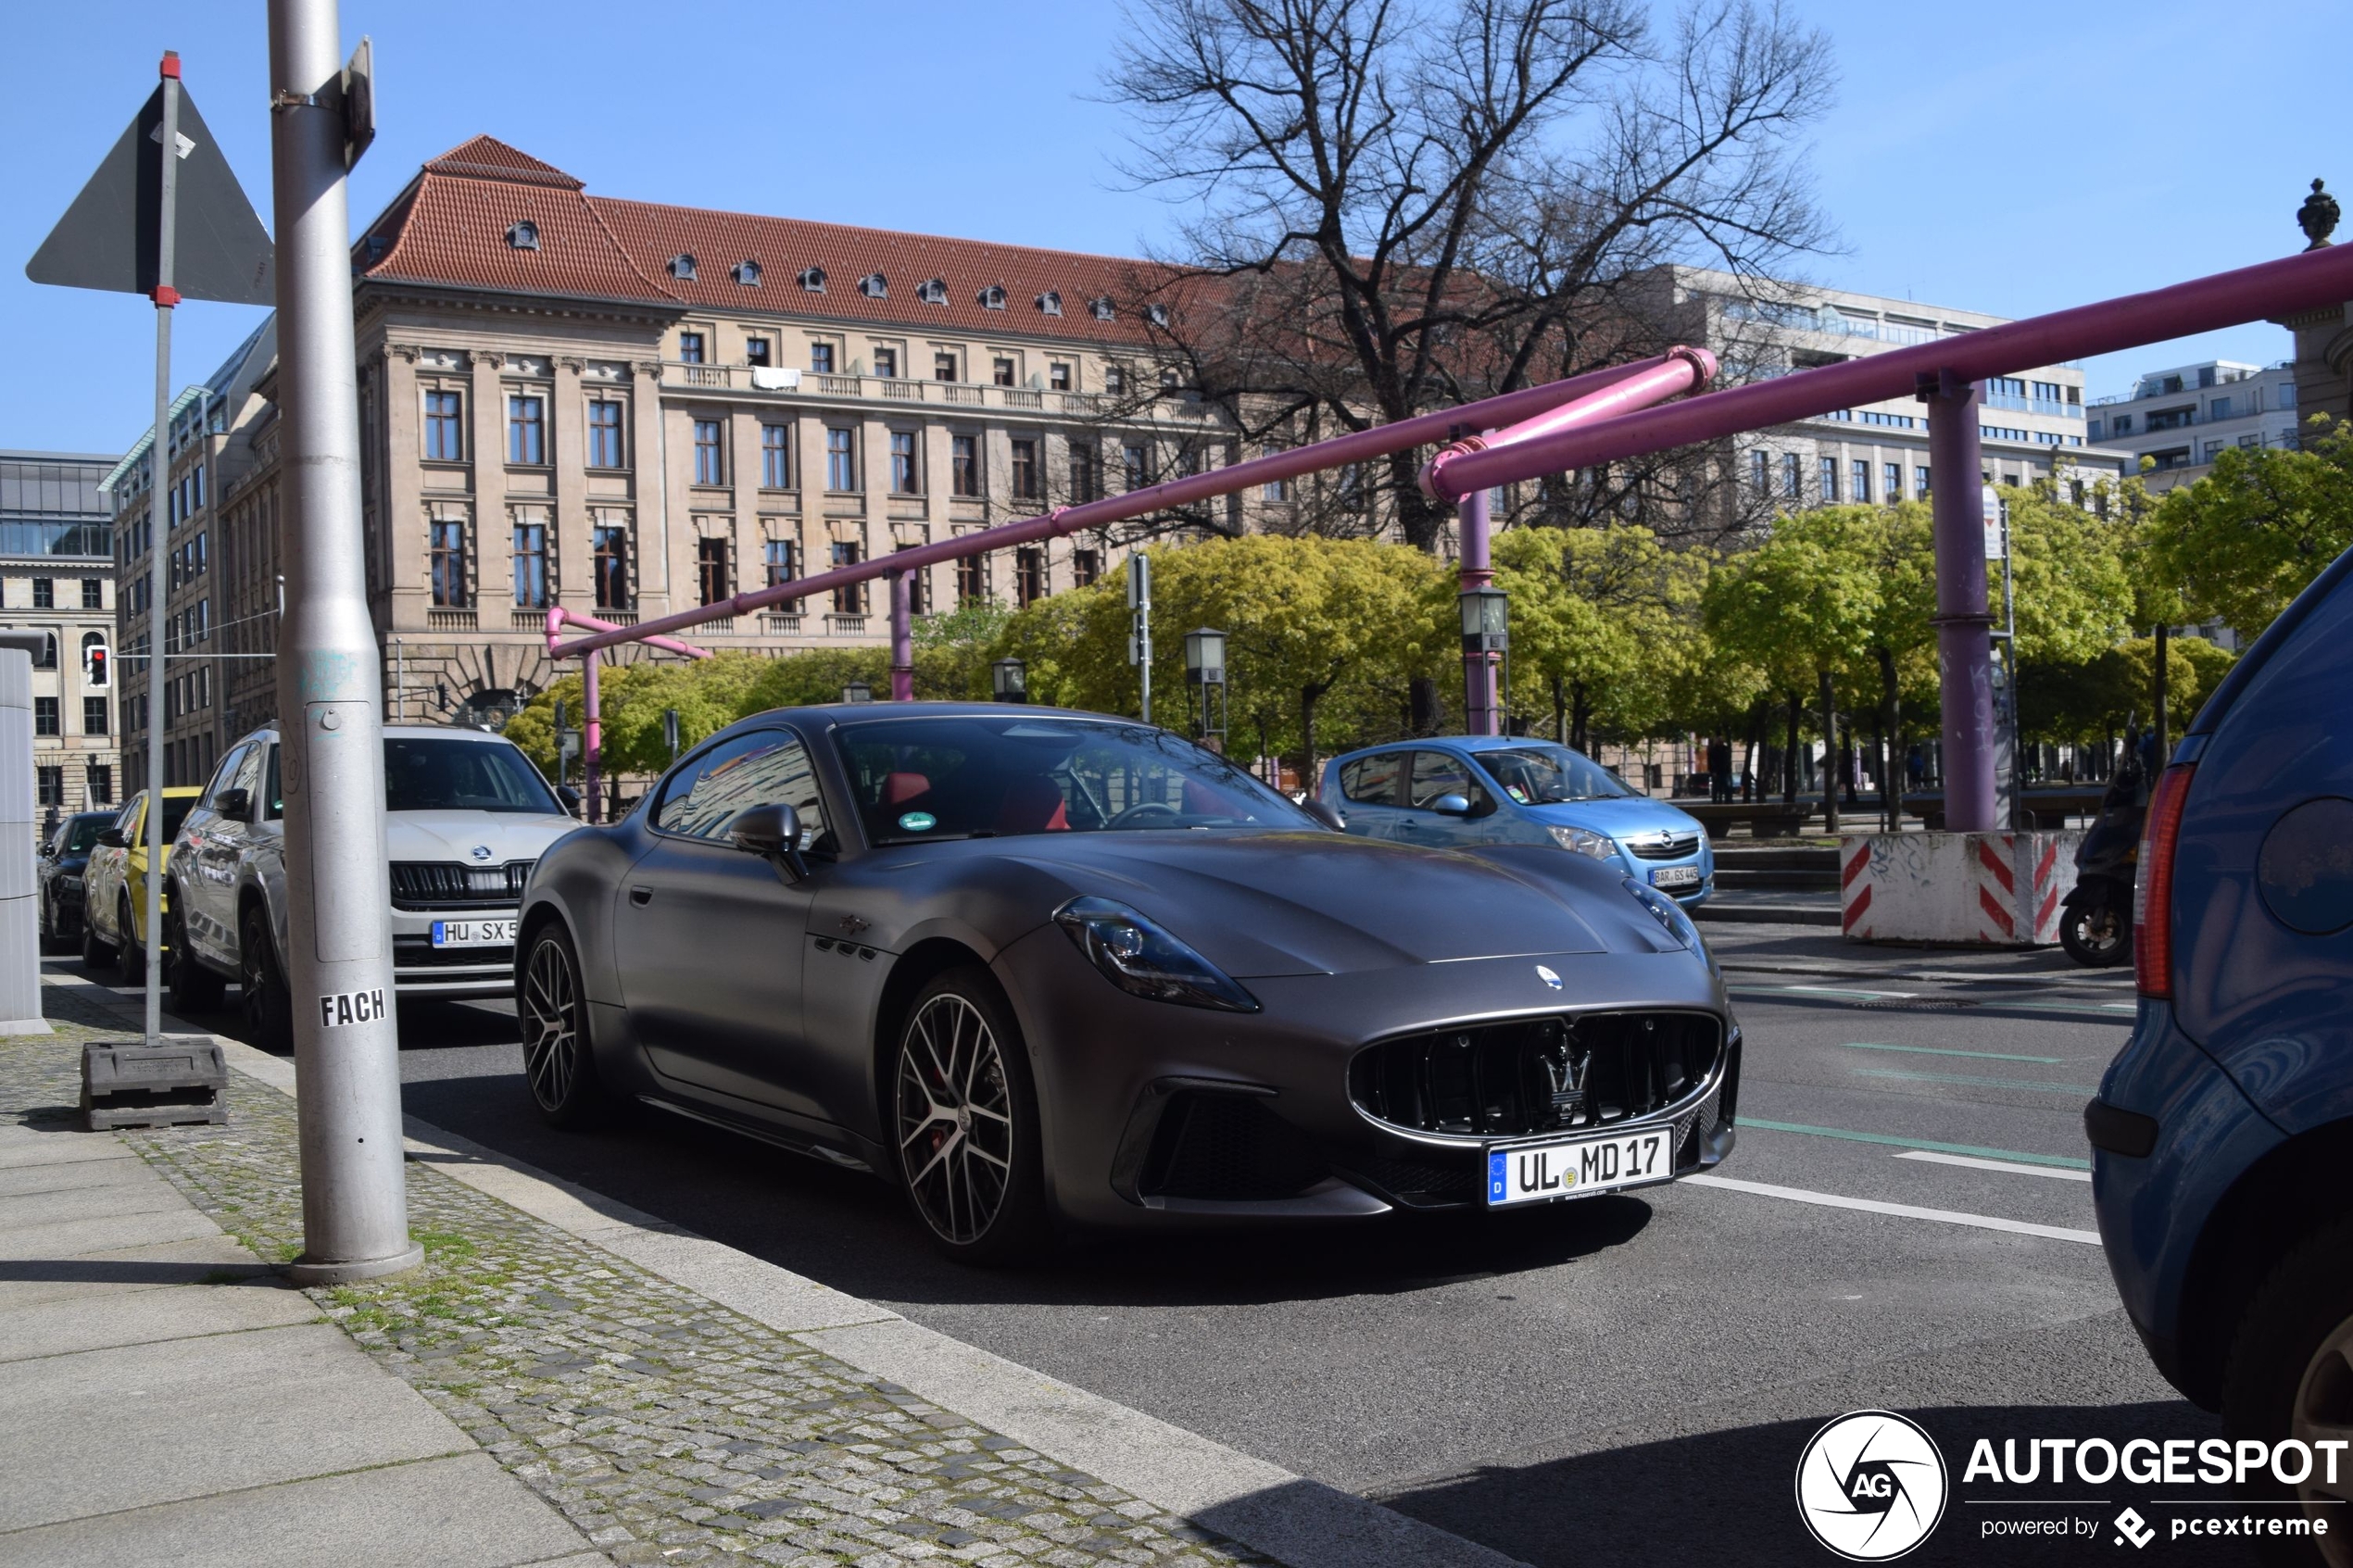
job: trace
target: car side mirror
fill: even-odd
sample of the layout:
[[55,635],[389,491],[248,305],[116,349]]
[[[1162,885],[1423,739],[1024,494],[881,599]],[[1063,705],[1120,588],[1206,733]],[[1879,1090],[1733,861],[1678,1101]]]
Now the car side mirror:
[[568,785],[560,785],[555,789],[558,797],[567,813],[577,817],[581,814],[582,797],[577,790]]
[[1332,831],[1345,832],[1345,821],[1341,814],[1330,805],[1320,799],[1312,797],[1302,803],[1302,809],[1310,816]]
[[99,845],[110,847],[127,847],[127,841],[121,830],[118,827],[111,826],[102,830],[97,835],[95,842]]
[[767,803],[748,808],[730,821],[726,830],[728,838],[737,849],[769,859],[792,881],[803,880],[809,872],[800,853],[801,826],[796,809],[786,803]]
[[223,790],[216,799],[215,809],[220,815],[241,820],[249,814],[251,798],[248,789],[232,787]]
[[1471,809],[1470,801],[1464,796],[1455,792],[1439,796],[1430,804],[1429,809],[1438,813],[1457,816],[1467,816]]

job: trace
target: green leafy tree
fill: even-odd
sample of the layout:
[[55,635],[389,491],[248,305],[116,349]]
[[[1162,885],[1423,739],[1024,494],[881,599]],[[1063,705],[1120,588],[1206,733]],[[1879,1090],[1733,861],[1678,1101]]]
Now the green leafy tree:
[[[1592,530],[1538,528],[1507,531],[1492,544],[1495,583],[1511,596],[1510,707],[1550,712],[1556,738],[1579,749],[1590,749],[1597,712],[1621,735],[1647,734],[1661,725],[1676,706],[1682,677],[1705,662],[1705,634],[1697,613],[1709,563],[1700,553],[1668,548],[1646,527],[1624,525]],[[1456,625],[1453,596],[1443,596],[1444,626]]]
[[2353,425],[2340,422],[2324,430],[2316,420],[2313,435],[2302,449],[2225,449],[2204,479],[2169,493],[2157,503],[2147,524],[2149,552],[2159,580],[2180,593],[2187,621],[2219,620],[2249,639],[2260,633],[2322,570],[2353,543]]

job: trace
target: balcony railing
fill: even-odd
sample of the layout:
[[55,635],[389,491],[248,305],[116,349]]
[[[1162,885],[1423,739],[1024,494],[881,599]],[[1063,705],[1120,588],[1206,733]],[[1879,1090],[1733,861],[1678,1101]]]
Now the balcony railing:
[[698,364],[683,364],[678,367],[684,385],[695,386],[727,387],[731,384],[730,367]]
[[762,631],[772,634],[799,634],[802,630],[803,617],[798,613],[766,613],[761,616]]
[[478,626],[478,616],[475,609],[469,608],[434,608],[428,609],[428,628],[434,630],[476,630]]

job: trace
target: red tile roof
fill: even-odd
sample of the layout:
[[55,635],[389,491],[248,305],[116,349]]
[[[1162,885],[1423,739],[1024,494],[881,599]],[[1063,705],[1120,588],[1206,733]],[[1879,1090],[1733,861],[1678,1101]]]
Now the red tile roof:
[[[409,190],[380,218],[359,253],[366,276],[383,280],[711,308],[785,312],[963,334],[1015,333],[1091,341],[1141,343],[1149,338],[1142,300],[1159,271],[1149,263],[1083,254],[591,196],[580,181],[488,136],[478,136],[425,164]],[[536,227],[537,249],[517,248],[509,232],[521,220]],[[926,303],[918,291],[935,278],[946,286],[943,303]],[[1100,296],[1114,301],[1114,320],[1096,320],[1089,307]],[[860,281],[876,273],[887,282],[882,298],[862,292]],[[805,288],[799,279],[808,268],[823,270],[824,291]],[[740,280],[737,268],[746,260],[758,264],[757,285]],[[981,303],[990,288],[1001,290],[1001,309]],[[1058,295],[1061,315],[1047,314],[1040,301]],[[674,264],[683,255],[695,258],[692,279]]]

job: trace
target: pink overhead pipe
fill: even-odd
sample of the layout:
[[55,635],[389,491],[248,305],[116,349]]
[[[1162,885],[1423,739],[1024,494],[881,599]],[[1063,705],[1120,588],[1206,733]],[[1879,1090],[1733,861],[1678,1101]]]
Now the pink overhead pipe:
[[1504,427],[1664,364],[1667,357],[1660,356],[1361,431],[986,530],[892,552],[887,556],[659,618],[634,628],[617,627],[549,647],[551,657],[568,657],[760,609],[772,604],[841,588],[895,571],[913,571],[942,562],[1104,525],[1445,439],[1456,429]]
[[[583,752],[586,821],[593,824],[602,820],[598,788],[601,764],[600,652],[592,652],[585,657],[583,671]],[[560,657],[557,646],[561,626],[568,622],[586,625],[598,631],[624,630],[615,624],[552,605],[547,610],[546,629],[551,657]],[[642,639],[651,646],[693,659],[710,659],[711,651],[668,637],[651,636]]]

